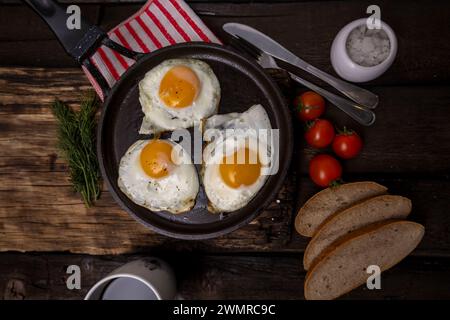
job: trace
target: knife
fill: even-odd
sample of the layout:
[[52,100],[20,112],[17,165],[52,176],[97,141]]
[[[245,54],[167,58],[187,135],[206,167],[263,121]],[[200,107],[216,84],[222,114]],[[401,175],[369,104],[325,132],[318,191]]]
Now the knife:
[[236,23],[227,23],[223,25],[224,31],[233,36],[244,39],[262,51],[278,59],[308,72],[332,86],[346,96],[356,102],[368,108],[373,109],[378,105],[378,96],[369,91],[334,77],[323,71],[311,65],[297,56],[277,42],[271,38],[257,30],[247,25]]

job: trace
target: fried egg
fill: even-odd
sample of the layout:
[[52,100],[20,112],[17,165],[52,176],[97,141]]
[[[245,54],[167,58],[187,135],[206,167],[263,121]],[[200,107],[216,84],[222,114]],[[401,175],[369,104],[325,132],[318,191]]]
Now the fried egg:
[[[272,150],[270,135],[271,124],[265,109],[260,105],[254,105],[243,113],[233,113],[222,115],[215,115],[206,121],[204,135],[205,141],[212,140],[205,148],[203,152],[203,182],[206,194],[209,200],[209,210],[213,212],[229,212],[237,210],[248,204],[263,186],[267,180],[270,169]],[[258,134],[265,131],[267,136]]]
[[220,98],[220,87],[218,79],[208,64],[202,61],[194,59],[171,59],[163,62],[147,72],[144,78],[139,84],[139,99],[144,116],[139,133],[144,134],[148,134],[183,128],[188,128],[194,126],[199,125],[201,120],[217,113],[218,106]]
[[139,140],[129,147],[129,148],[121,159],[119,167],[118,185],[121,190],[130,200],[139,205],[154,211],[160,211],[164,210],[173,213],[181,213],[189,210],[194,206],[196,197],[199,190],[199,183],[197,173],[189,154],[178,144],[170,140],[155,139],[151,140]]

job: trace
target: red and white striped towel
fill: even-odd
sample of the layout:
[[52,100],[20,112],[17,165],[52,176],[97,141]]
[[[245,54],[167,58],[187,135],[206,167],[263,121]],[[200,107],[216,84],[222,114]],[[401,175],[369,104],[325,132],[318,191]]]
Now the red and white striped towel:
[[[212,33],[193,11],[183,0],[149,0],[139,11],[116,27],[108,32],[109,37],[114,41],[134,51],[146,53],[151,52],[162,47],[178,43],[193,41],[203,41],[208,42],[221,43],[219,39]],[[97,67],[108,83],[111,88],[120,77],[135,61],[125,57],[105,46],[101,46],[91,58],[92,63]],[[102,100],[104,98],[99,86],[95,80],[85,68],[83,69],[91,83]]]

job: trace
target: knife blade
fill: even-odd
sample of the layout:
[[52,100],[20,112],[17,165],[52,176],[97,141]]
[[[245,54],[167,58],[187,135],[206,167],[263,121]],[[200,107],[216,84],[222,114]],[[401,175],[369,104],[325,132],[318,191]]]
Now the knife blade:
[[245,40],[249,42],[262,51],[274,57],[286,62],[296,65],[297,63],[302,65],[302,67],[307,67],[302,64],[308,64],[290,51],[274,40],[268,36],[257,30],[249,26],[237,23],[227,23],[223,25],[223,29],[232,36],[236,36]]

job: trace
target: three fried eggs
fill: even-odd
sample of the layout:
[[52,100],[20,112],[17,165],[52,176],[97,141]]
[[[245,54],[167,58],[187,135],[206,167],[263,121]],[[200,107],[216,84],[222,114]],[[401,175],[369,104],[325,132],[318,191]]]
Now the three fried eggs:
[[[270,148],[255,148],[255,136],[246,129],[271,129],[270,121],[262,105],[255,105],[245,112],[220,115],[216,115],[220,98],[220,85],[212,69],[203,61],[192,59],[171,59],[163,62],[148,72],[139,84],[139,98],[144,116],[139,134],[156,134],[160,132],[192,127],[204,124],[205,133],[212,129],[219,133],[221,139],[215,139],[204,148],[203,153],[202,181],[209,201],[209,210],[213,212],[231,212],[244,207],[262,187],[267,179],[265,172],[270,156]],[[126,152],[120,161],[118,184],[123,193],[134,202],[153,211],[167,211],[174,213],[189,211],[195,204],[195,200],[199,190],[199,181],[196,169],[187,151],[179,144],[167,139],[137,140]],[[230,135],[224,132],[230,133],[230,129],[236,131]]]

